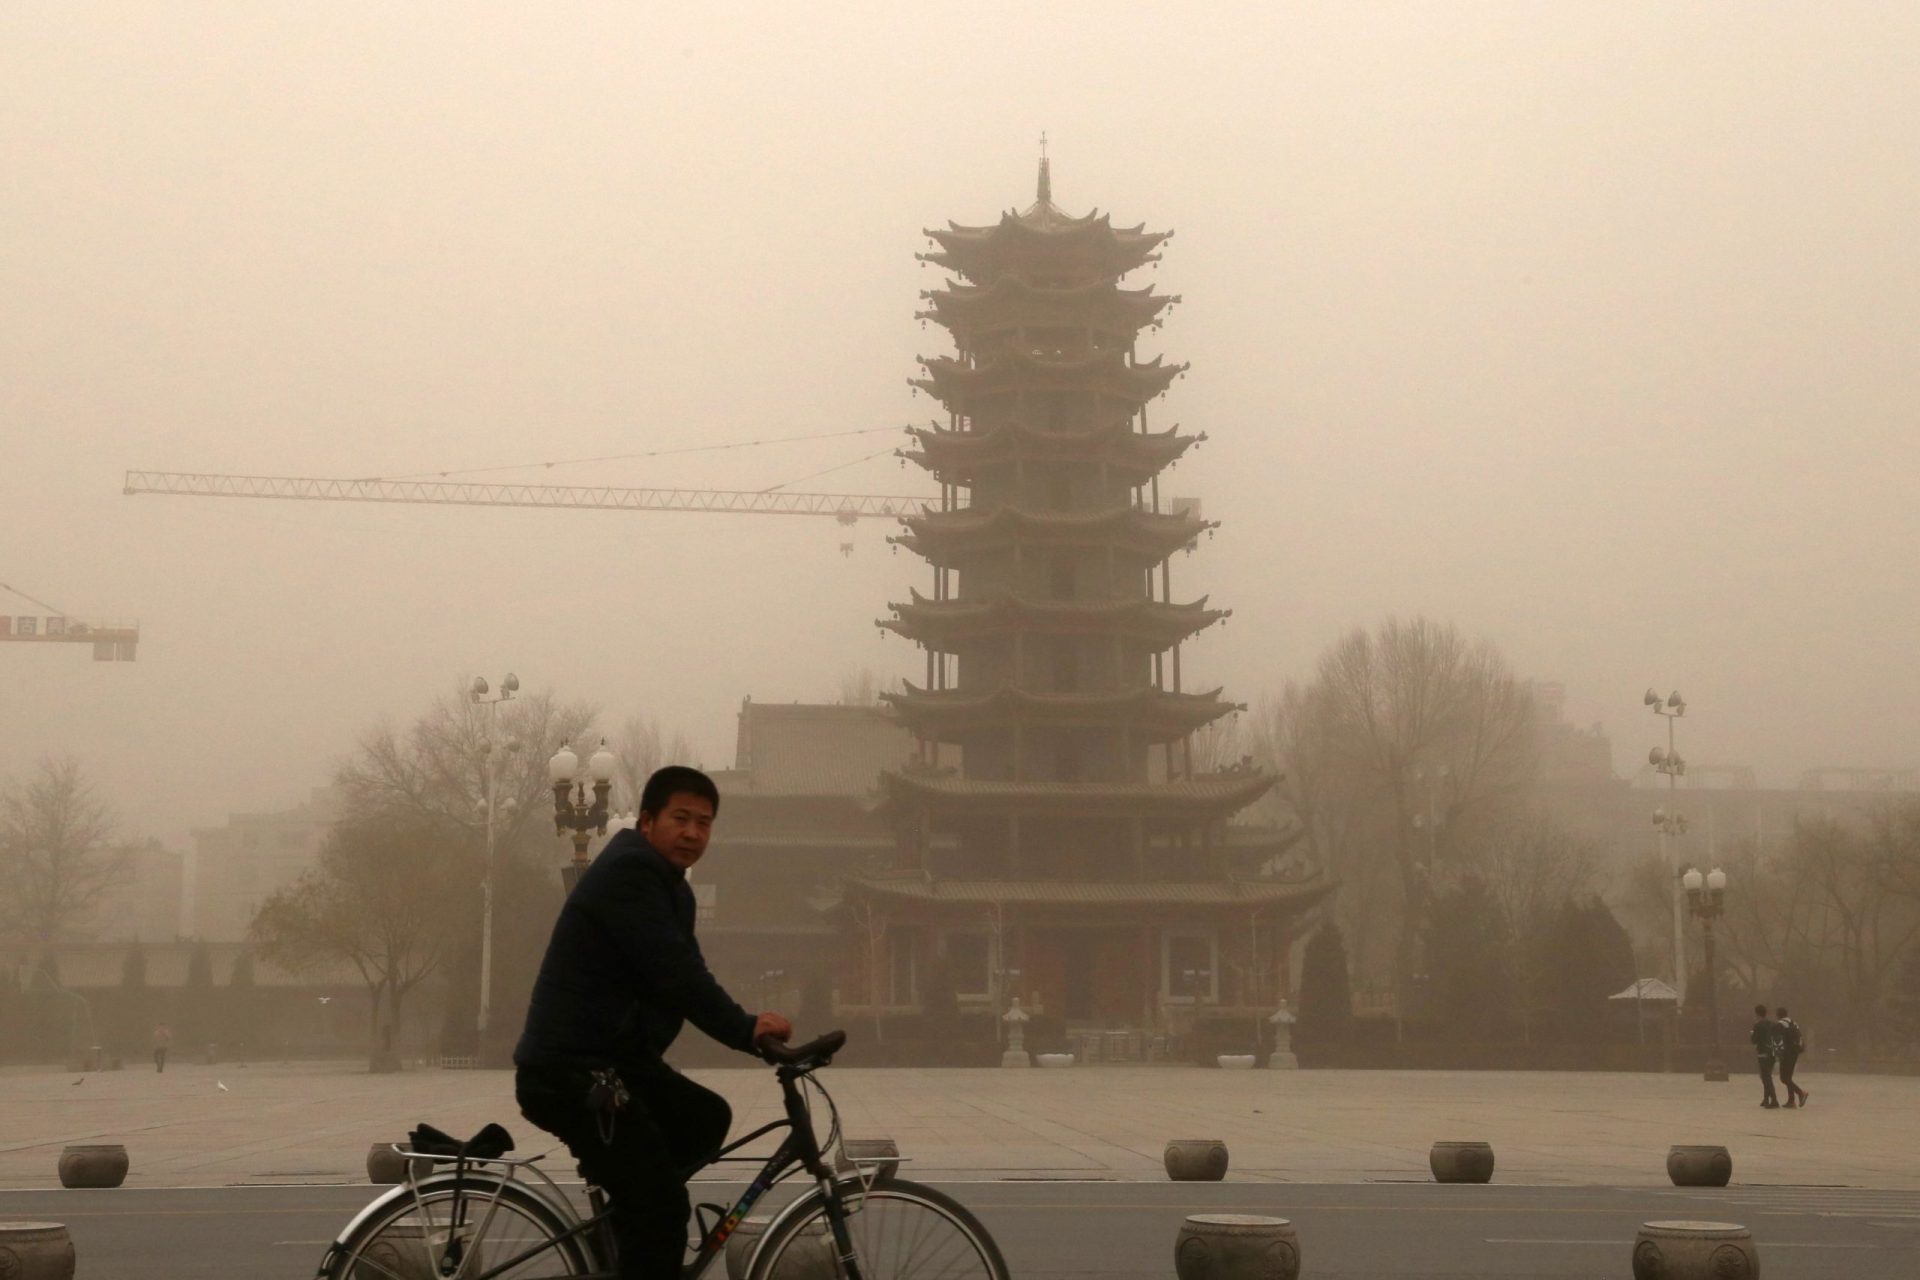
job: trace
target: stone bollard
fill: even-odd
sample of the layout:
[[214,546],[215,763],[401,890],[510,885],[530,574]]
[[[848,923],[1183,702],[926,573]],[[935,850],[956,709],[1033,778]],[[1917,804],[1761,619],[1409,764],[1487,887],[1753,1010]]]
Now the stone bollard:
[[393,1143],[374,1143],[370,1147],[366,1162],[366,1168],[369,1182],[380,1185],[398,1184],[407,1177],[407,1166],[411,1164],[413,1177],[416,1182],[424,1179],[443,1168],[452,1172],[454,1161],[437,1161],[424,1156],[404,1157],[397,1152]]
[[[838,1280],[839,1272],[826,1219],[822,1216],[806,1228],[802,1239],[789,1246],[773,1280]],[[740,1222],[723,1247],[727,1280],[745,1280],[753,1253],[772,1221],[772,1215],[755,1215]]]
[[1670,1148],[1666,1162],[1667,1171],[1673,1185],[1687,1187],[1726,1187],[1731,1179],[1732,1164],[1729,1152],[1724,1146],[1710,1145],[1675,1145]]
[[898,1145],[890,1138],[868,1139],[845,1139],[842,1143],[843,1156],[861,1173],[863,1178],[870,1178],[877,1183],[897,1177],[900,1163]]
[[1165,1149],[1163,1160],[1169,1179],[1179,1181],[1217,1181],[1223,1178],[1229,1166],[1229,1154],[1225,1141],[1218,1139],[1171,1140]]
[[1477,1141],[1438,1141],[1430,1148],[1430,1166],[1435,1181],[1441,1183],[1489,1183],[1495,1168],[1495,1155],[1489,1143]]
[[1237,1069],[1241,1070],[1254,1068],[1257,1056],[1253,1054],[1221,1054],[1216,1056],[1217,1066],[1222,1069]]
[[1208,1214],[1187,1217],[1175,1245],[1175,1263],[1178,1280],[1296,1280],[1300,1270],[1300,1250],[1297,1234],[1288,1219],[1243,1214]]
[[1041,1068],[1069,1068],[1075,1064],[1075,1055],[1071,1053],[1043,1053],[1035,1055],[1035,1060]]
[[1649,1221],[1639,1229],[1632,1256],[1633,1280],[1757,1280],[1760,1273],[1758,1255],[1747,1227],[1738,1224],[1698,1221]]
[[75,1252],[67,1229],[63,1224],[30,1222],[0,1222],[0,1278],[7,1280],[73,1280],[75,1273]]
[[58,1175],[63,1188],[113,1188],[123,1184],[129,1169],[129,1159],[125,1146],[117,1144],[73,1145],[64,1148],[58,1162]]

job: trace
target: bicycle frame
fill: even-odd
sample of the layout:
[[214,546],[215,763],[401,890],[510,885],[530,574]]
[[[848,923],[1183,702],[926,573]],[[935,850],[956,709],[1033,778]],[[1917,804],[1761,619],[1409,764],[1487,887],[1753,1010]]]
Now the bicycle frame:
[[[731,1154],[768,1134],[784,1129],[789,1132],[730,1209],[704,1230],[696,1254],[682,1269],[683,1280],[697,1280],[725,1248],[727,1240],[769,1189],[799,1167],[813,1176],[818,1190],[798,1196],[769,1223],[754,1254],[786,1219],[820,1197],[824,1202],[834,1244],[847,1280],[861,1280],[847,1228],[847,1212],[840,1193],[842,1180],[826,1165],[804,1100],[796,1083],[814,1068],[777,1067],[787,1117],[769,1123],[724,1146],[714,1157],[682,1171],[683,1179],[715,1163],[750,1162],[754,1159]],[[478,1233],[483,1234],[500,1196],[498,1187],[517,1178],[519,1169],[527,1168],[554,1189],[551,1198],[573,1224],[568,1229],[472,1275],[460,1272],[460,1280],[492,1280],[546,1252],[556,1251],[568,1240],[596,1233],[588,1248],[595,1254],[606,1256],[610,1233],[604,1230],[613,1210],[601,1207],[597,1187],[589,1191],[596,1211],[581,1220],[552,1181],[529,1160],[459,1161],[454,1157],[435,1156],[437,1163],[456,1163],[456,1169],[416,1182],[409,1172],[408,1185],[418,1206],[420,1190],[439,1186],[472,1186],[474,1200],[487,1205]],[[478,1180],[465,1178],[459,1171],[459,1162],[506,1166],[510,1172]],[[344,1241],[363,1218],[388,1201],[383,1197],[372,1204],[341,1233]],[[597,1270],[570,1280],[618,1280],[618,1272]],[[492,1197],[487,1196],[485,1182],[496,1184]],[[864,1188],[870,1180],[860,1175],[854,1179]]]

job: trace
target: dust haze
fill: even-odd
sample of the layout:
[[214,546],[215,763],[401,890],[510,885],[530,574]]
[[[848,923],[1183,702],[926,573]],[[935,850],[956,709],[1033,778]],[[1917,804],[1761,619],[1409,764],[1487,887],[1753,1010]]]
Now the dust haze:
[[130,830],[161,836],[302,800],[373,722],[404,721],[466,676],[503,674],[685,733],[703,764],[729,765],[739,701],[832,700],[846,671],[913,674],[918,651],[873,625],[926,571],[885,543],[891,523],[729,516],[233,502],[121,495],[126,468],[324,476],[474,476],[545,483],[917,494],[893,433],[550,467],[527,465],[926,422],[939,409],[906,382],[945,337],[916,323],[924,228],[1029,204],[1043,129],[1059,204],[1178,231],[1150,282],[1185,299],[1147,348],[1194,365],[1154,413],[1209,437],[1166,480],[1224,526],[1174,567],[1175,596],[1206,594],[1235,614],[1187,650],[1188,684],[1257,702],[1352,628],[1422,613],[1494,641],[1521,675],[1565,683],[1570,720],[1606,723],[1624,775],[1656,738],[1638,701],[1647,685],[1686,690],[1691,760],[1752,765],[1768,786],[1823,765],[1912,766],[1920,703],[1913,442],[1919,375],[1919,12],[1899,6],[1425,5],[684,7],[97,3],[0,12],[1,578],[78,616],[140,620],[139,661],[96,665],[69,646],[9,646],[0,775],[21,775],[49,751],[83,758]]

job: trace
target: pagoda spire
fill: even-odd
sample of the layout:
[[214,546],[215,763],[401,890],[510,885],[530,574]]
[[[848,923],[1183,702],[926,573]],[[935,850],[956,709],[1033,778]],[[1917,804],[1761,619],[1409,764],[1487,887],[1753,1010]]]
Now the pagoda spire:
[[1050,162],[1047,152],[1047,137],[1044,131],[1040,134],[1040,153],[1037,182],[1037,200],[1042,205],[1051,204]]

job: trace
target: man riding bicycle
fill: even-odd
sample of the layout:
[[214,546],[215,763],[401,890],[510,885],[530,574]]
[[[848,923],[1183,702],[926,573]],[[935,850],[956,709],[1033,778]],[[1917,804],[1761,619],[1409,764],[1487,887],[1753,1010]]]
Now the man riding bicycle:
[[586,1178],[608,1194],[623,1280],[676,1280],[683,1260],[690,1203],[682,1173],[710,1159],[723,1143],[733,1118],[725,1099],[679,1074],[662,1057],[687,1021],[724,1045],[751,1054],[759,1038],[790,1039],[792,1026],[780,1013],[748,1014],[711,975],[695,937],[695,902],[685,874],[704,855],[719,805],[718,788],[704,772],[671,765],[651,775],[641,796],[639,830],[618,832],[581,877],[560,912],[532,994],[525,1029],[514,1053],[517,1101],[525,1118],[566,1142]]

